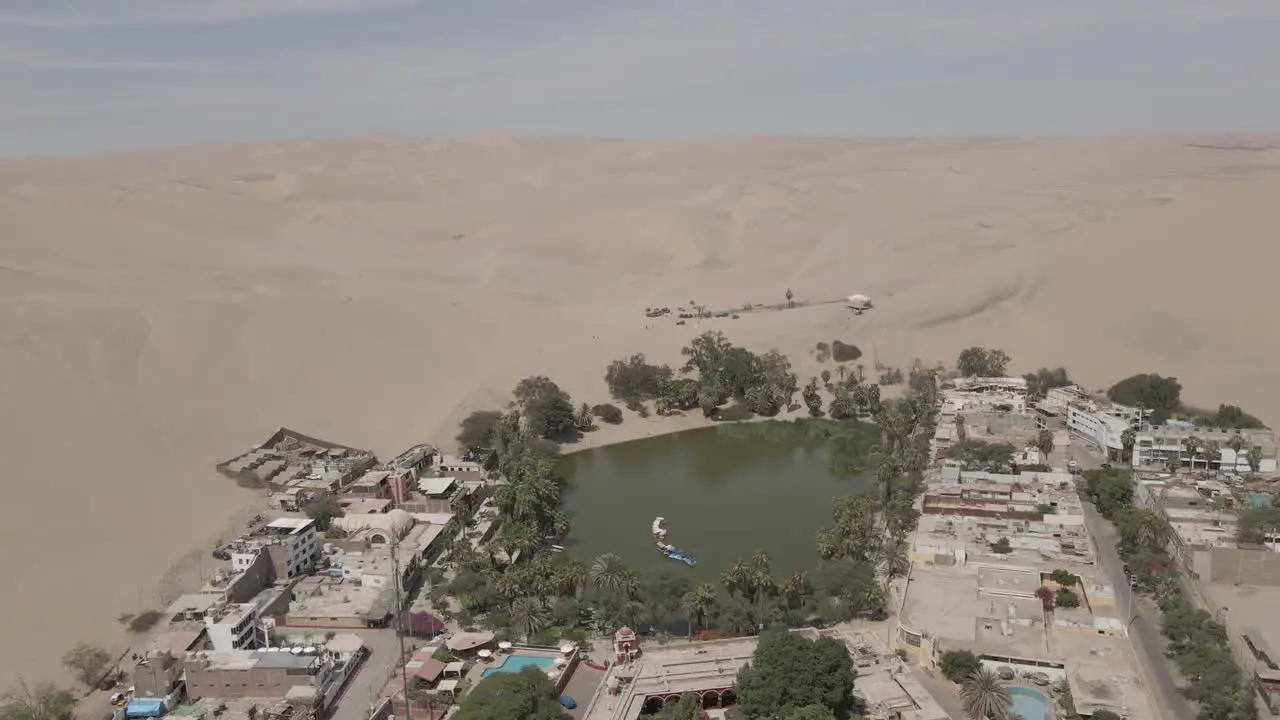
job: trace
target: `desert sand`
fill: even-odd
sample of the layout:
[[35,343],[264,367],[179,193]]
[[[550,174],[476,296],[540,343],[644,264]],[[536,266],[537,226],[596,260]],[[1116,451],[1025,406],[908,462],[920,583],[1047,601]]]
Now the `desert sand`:
[[[191,148],[98,157],[0,161],[0,456],[5,459],[0,602],[0,679],[58,677],[60,654],[77,639],[119,643],[119,614],[163,605],[178,589],[171,566],[206,554],[232,514],[255,498],[213,473],[213,464],[285,427],[389,455],[423,439],[451,445],[458,420],[471,410],[498,406],[521,376],[549,374],[580,401],[605,402],[604,365],[635,351],[669,362],[699,329],[723,329],[737,344],[789,352],[803,379],[819,371],[808,350],[818,341],[840,339],[863,347],[867,364],[952,360],[961,348],[979,343],[1007,350],[1017,373],[1057,364],[1091,387],[1143,370],[1178,376],[1192,404],[1236,403],[1270,421],[1280,421],[1280,339],[1270,328],[1280,209],[1280,140],[1262,137],[982,140],[743,139],[657,142],[487,137],[442,141],[382,138]],[[878,309],[859,318],[834,305],[676,325],[644,318],[643,308],[697,301],[713,309],[781,301],[788,287],[801,299],[824,300],[859,292],[874,296]],[[598,444],[671,429],[689,421],[629,417],[591,439]]]

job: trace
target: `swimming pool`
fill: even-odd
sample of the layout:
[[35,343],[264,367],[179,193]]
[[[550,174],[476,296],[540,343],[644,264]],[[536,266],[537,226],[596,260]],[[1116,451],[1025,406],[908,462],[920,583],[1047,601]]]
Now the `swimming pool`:
[[1019,716],[1024,720],[1052,720],[1049,710],[1048,701],[1045,695],[1031,688],[1019,686],[1009,687],[1012,703],[1012,709],[1015,716]]
[[518,673],[526,667],[532,667],[544,670],[550,669],[554,665],[555,659],[551,657],[536,656],[514,653],[505,657],[501,664],[494,667],[485,669],[482,673],[482,679],[496,673]]

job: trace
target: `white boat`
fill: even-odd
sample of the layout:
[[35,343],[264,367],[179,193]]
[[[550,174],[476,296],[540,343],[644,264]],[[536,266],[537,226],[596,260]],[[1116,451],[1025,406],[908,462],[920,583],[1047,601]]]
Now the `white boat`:
[[665,518],[661,517],[656,517],[652,524],[652,533],[655,537],[664,538],[667,532],[665,525]]

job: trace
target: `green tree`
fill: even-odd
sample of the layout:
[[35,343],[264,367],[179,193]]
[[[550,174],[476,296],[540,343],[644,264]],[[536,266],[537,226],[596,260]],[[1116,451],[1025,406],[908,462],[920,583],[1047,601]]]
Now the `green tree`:
[[1175,377],[1163,377],[1157,374],[1138,374],[1123,379],[1114,384],[1107,392],[1108,398],[1117,403],[1152,411],[1151,422],[1155,424],[1163,424],[1172,414],[1181,410],[1181,385]]
[[1034,373],[1026,374],[1022,377],[1027,381],[1028,394],[1031,399],[1043,399],[1049,390],[1060,387],[1065,387],[1073,384],[1064,368],[1059,367],[1055,369],[1042,368]]
[[751,566],[739,559],[732,562],[721,575],[721,582],[732,597],[738,595],[749,596],[752,579]]
[[1077,576],[1071,571],[1063,569],[1055,569],[1049,576],[1050,580],[1062,587],[1073,587],[1077,584],[1078,580]]
[[989,547],[993,553],[1000,554],[1008,554],[1012,553],[1012,547],[1008,538],[1003,536],[998,538],[995,542],[991,543]]
[[696,693],[686,693],[674,702],[669,701],[665,703],[659,712],[655,715],[651,716],[652,720],[701,720],[702,714],[700,699]]
[[303,507],[303,513],[316,522],[316,529],[322,532],[329,530],[335,518],[343,517],[345,513],[336,496],[332,495],[326,495]]
[[513,392],[515,403],[524,420],[525,426],[530,434],[537,437],[549,439],[567,439],[578,436],[577,414],[568,393],[564,392],[556,383],[544,376],[531,376],[520,381]]
[[1261,450],[1258,446],[1252,446],[1247,453],[1247,458],[1251,471],[1255,473],[1260,472],[1261,464],[1263,457]]
[[634,578],[617,554],[607,553],[596,557],[591,566],[588,575],[588,581],[593,588],[604,591],[626,593],[634,589]]
[[1037,433],[1035,441],[1035,446],[1043,455],[1046,459],[1053,451],[1055,446],[1054,435],[1053,431],[1047,430],[1041,430]]
[[959,461],[965,469],[978,471],[999,472],[1012,467],[1017,448],[1007,443],[990,443],[975,439],[966,439],[958,441],[946,450],[945,457]]
[[1120,510],[1131,507],[1134,495],[1133,483],[1129,473],[1125,470],[1113,468],[1090,469],[1083,473],[1086,490],[1093,500],[1100,514],[1111,520]]
[[1172,537],[1172,530],[1163,517],[1151,510],[1143,508],[1127,507],[1113,513],[1112,521],[1117,531],[1122,548],[1131,551],[1144,547],[1163,548]]
[[853,694],[855,672],[849,652],[843,643],[828,637],[812,640],[784,630],[771,630],[761,636],[751,662],[739,671],[736,684],[741,707],[748,719],[768,720],[785,716],[806,706],[819,705],[838,717],[845,717],[857,708]]
[[1056,592],[1054,601],[1056,606],[1069,609],[1079,607],[1079,598],[1075,593],[1068,589],[1062,588]]
[[1246,508],[1239,511],[1237,518],[1237,539],[1240,543],[1251,544],[1262,544],[1266,535],[1280,533],[1280,508],[1273,506],[1268,507]]
[[818,389],[818,383],[816,378],[812,378],[802,391],[802,396],[805,404],[811,417],[818,417],[822,415],[822,399]]
[[71,691],[48,682],[43,682],[31,685],[20,677],[15,688],[0,695],[0,720],[71,720],[78,700]]
[[969,650],[949,650],[942,653],[939,660],[939,668],[945,677],[959,685],[982,667],[980,659]]
[[460,425],[460,430],[455,439],[459,447],[472,451],[491,449],[495,446],[497,425],[503,419],[503,412],[489,410],[476,410],[463,419]]
[[1090,716],[1090,720],[1123,720],[1123,717],[1114,712],[1107,710],[1096,710]]
[[495,673],[481,680],[461,701],[455,720],[561,720],[564,712],[558,701],[558,694],[554,685],[543,672],[536,668],[526,667],[518,673]]
[[749,574],[749,588],[757,604],[757,619],[763,618],[763,604],[766,597],[776,592],[777,586],[772,574],[771,559],[767,552],[758,549],[752,556],[748,564]]
[[1012,699],[1008,690],[1001,682],[995,673],[985,669],[978,669],[967,678],[962,685],[961,694],[964,710],[971,720],[1012,720]]
[[804,706],[794,709],[781,720],[836,720],[836,716],[827,708],[817,704]]
[[846,390],[842,388],[838,388],[833,392],[833,397],[828,406],[828,413],[832,419],[843,420],[857,417],[858,412],[858,408],[851,394]]
[[605,381],[612,396],[616,399],[628,402],[642,402],[657,399],[663,395],[665,385],[672,379],[674,374],[668,365],[654,365],[647,362],[645,355],[635,354],[625,360],[614,360],[606,370]]
[[971,347],[962,351],[958,356],[956,366],[959,373],[966,377],[1005,377],[1010,358],[1003,350],[978,347]]
[[1196,419],[1198,423],[1206,426],[1227,429],[1262,429],[1266,427],[1261,420],[1238,407],[1233,405],[1219,405],[1217,412],[1212,415]]
[[529,642],[530,637],[548,627],[551,621],[551,614],[545,605],[538,599],[531,597],[519,597],[513,601],[509,614],[511,627],[525,637],[525,643]]
[[623,421],[623,414],[620,408],[612,404],[599,404],[592,407],[591,412],[603,422],[614,425],[619,424]]
[[785,293],[785,297],[788,307],[794,307],[793,298],[794,296],[791,289],[788,288]]
[[99,683],[113,663],[113,659],[110,653],[103,647],[82,642],[79,642],[64,654],[62,658],[62,664],[81,683],[91,688],[95,687]]
[[1121,442],[1124,455],[1124,459],[1126,463],[1131,463],[1132,459],[1133,449],[1136,443],[1136,432],[1131,428],[1126,428],[1121,435]]

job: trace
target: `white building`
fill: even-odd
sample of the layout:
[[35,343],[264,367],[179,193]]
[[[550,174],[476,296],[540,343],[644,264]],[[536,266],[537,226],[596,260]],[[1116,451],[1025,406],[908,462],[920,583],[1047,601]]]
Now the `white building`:
[[[1133,455],[1133,467],[1163,466],[1171,456],[1177,456],[1182,465],[1196,469],[1222,469],[1243,473],[1252,471],[1248,459],[1249,450],[1256,448],[1262,456],[1258,472],[1274,473],[1277,468],[1276,437],[1268,430],[1224,430],[1195,426],[1183,423],[1170,422],[1165,425],[1145,428],[1137,433]],[[1232,447],[1233,439],[1238,437],[1243,444],[1238,454]],[[1188,441],[1195,437],[1198,442],[1193,455]]]
[[210,643],[215,651],[226,651],[252,649],[258,646],[259,633],[257,623],[257,607],[253,603],[224,605],[203,618]]
[[1091,402],[1077,402],[1067,405],[1066,425],[1071,434],[1081,438],[1094,445],[1110,459],[1115,460],[1123,456],[1123,434],[1126,430],[1135,429],[1127,416],[1128,409],[1121,406],[1103,407]]
[[309,518],[284,517],[272,521],[265,526],[265,532],[272,536],[273,544],[278,547],[281,554],[279,566],[286,570],[287,577],[291,578],[307,574],[313,569],[320,552],[317,536],[316,522]]

